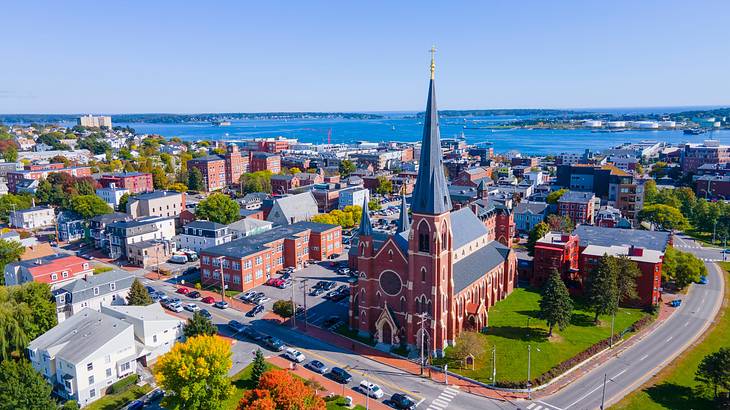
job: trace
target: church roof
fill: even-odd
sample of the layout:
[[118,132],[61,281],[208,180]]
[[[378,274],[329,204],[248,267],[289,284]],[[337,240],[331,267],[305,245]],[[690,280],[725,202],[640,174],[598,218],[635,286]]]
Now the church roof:
[[373,230],[369,214],[369,206],[368,201],[363,201],[363,206],[362,213],[359,230],[359,235],[372,236]]
[[424,121],[424,126],[418,174],[415,186],[411,208],[414,213],[437,215],[445,213],[452,209],[452,205],[443,168],[443,158],[441,148],[438,112],[436,104],[433,71],[434,64],[432,58],[432,74],[429,86],[428,97]]
[[493,241],[469,255],[455,262],[453,268],[454,294],[458,293],[465,289],[470,285],[484,276],[488,272],[503,263],[506,259],[511,251],[511,249],[502,244],[497,241]]
[[451,213],[452,237],[453,235],[452,246],[454,250],[455,250],[480,237],[488,234],[487,228],[472,211],[470,208],[466,207]]
[[397,232],[404,232],[410,230],[410,223],[405,195],[402,195],[402,200],[400,208],[400,213],[397,228]]

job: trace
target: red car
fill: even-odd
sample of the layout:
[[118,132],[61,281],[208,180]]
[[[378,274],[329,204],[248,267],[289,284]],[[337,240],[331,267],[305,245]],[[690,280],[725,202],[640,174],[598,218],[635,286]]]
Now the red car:
[[186,295],[186,293],[187,295],[190,291],[191,290],[185,287],[180,287],[182,288],[178,288],[176,292],[180,294]]
[[270,278],[266,283],[267,285],[272,286],[281,286],[281,283],[282,285],[284,281],[282,279],[278,278]]
[[211,296],[208,296],[201,299],[201,302],[209,304],[211,304],[215,302],[215,298]]

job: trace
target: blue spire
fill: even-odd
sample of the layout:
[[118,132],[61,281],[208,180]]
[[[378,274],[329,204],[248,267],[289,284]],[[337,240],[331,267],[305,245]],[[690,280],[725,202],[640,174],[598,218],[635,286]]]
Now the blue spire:
[[435,96],[434,75],[434,64],[432,60],[431,72],[432,76],[429,85],[429,90],[424,122],[424,127],[419,164],[419,169],[411,205],[412,211],[416,213],[434,215],[442,214],[450,211],[452,207],[446,180],[444,173],[440,137],[438,113]]
[[359,230],[359,236],[372,236],[373,230],[369,214],[369,207],[368,202],[366,199],[363,203],[362,212]]
[[397,233],[406,232],[410,230],[410,221],[408,215],[408,211],[406,201],[405,192],[402,195],[402,202],[400,208],[400,215],[398,220]]

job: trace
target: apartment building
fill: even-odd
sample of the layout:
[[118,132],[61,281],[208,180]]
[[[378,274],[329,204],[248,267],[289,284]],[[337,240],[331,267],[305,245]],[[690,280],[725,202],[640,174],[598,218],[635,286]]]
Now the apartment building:
[[187,162],[188,170],[197,169],[201,172],[203,178],[204,191],[209,192],[223,189],[226,185],[226,162],[224,158],[218,155],[208,155],[208,156],[192,159]]
[[113,270],[95,275],[91,272],[76,278],[52,291],[57,307],[57,318],[60,323],[88,307],[99,312],[102,306],[117,305],[124,305],[134,278],[131,274],[120,270]]
[[175,237],[175,241],[179,249],[190,249],[198,252],[204,249],[230,242],[233,236],[229,230],[228,226],[210,221],[196,220],[185,225],[181,234]]
[[250,171],[254,172],[266,170],[270,171],[275,174],[281,172],[281,157],[276,154],[268,152],[252,152],[250,156]]
[[700,144],[694,143],[686,143],[680,152],[680,160],[682,171],[688,173],[693,173],[697,171],[699,167],[709,164],[712,165],[725,164],[730,162],[730,146],[726,145],[721,145],[719,140],[707,140]]
[[6,174],[8,190],[12,193],[18,193],[16,186],[25,180],[39,181],[42,179],[47,179],[49,174],[54,173],[63,173],[77,177],[91,177],[91,167],[67,167],[65,168],[38,169],[34,170],[10,171]]
[[55,226],[56,220],[54,209],[52,207],[40,206],[36,206],[27,209],[14,211],[9,212],[9,225],[14,228],[18,228],[31,230]]
[[591,192],[587,192],[567,191],[558,201],[558,215],[569,217],[574,224],[593,224],[594,220],[596,196]]
[[145,217],[133,220],[124,220],[110,223],[106,225],[105,233],[108,235],[110,243],[109,250],[109,256],[114,259],[121,258],[129,258],[130,256],[128,245],[152,239],[171,240],[175,234],[175,227],[174,218],[168,217],[153,216],[151,217]]
[[112,120],[110,116],[99,116],[85,115],[78,118],[77,124],[84,127],[95,128],[106,127],[111,130],[112,128]]
[[154,191],[152,175],[150,173],[132,172],[120,172],[102,175],[98,182],[103,187],[107,188],[113,186],[128,189],[131,194],[136,194]]
[[186,194],[182,192],[161,190],[140,194],[129,198],[126,209],[127,213],[133,218],[137,218],[154,216],[165,217],[178,217],[185,208],[186,202]]
[[114,183],[111,183],[109,187],[104,188],[104,187],[96,189],[96,195],[98,196],[111,207],[114,209],[118,208],[120,200],[125,194],[130,194],[130,190],[126,188],[116,187]]

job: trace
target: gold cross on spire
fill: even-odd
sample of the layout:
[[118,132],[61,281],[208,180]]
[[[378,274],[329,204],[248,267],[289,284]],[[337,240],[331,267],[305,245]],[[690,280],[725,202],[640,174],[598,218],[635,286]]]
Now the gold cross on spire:
[[432,81],[435,77],[435,57],[436,49],[434,44],[430,50],[429,50],[431,54],[431,59],[430,72]]

